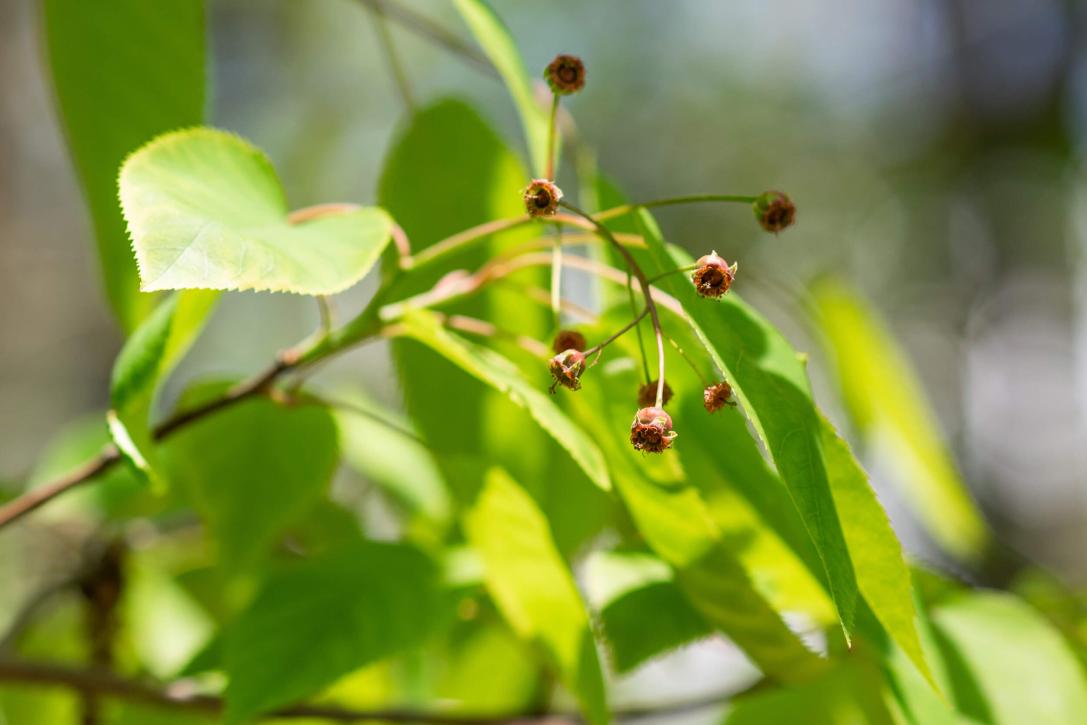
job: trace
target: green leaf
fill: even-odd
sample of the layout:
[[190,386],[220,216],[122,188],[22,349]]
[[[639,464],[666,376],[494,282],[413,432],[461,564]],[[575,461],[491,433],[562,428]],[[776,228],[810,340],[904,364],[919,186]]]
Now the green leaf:
[[516,45],[504,23],[485,0],[455,0],[455,5],[479,44],[504,80],[520,116],[525,135],[532,167],[536,176],[542,176],[546,170],[549,121],[548,112],[539,102]]
[[160,384],[188,350],[202,329],[218,298],[219,292],[192,290],[173,294],[163,301],[129,338],[114,364],[111,383],[111,410],[108,416],[109,430],[114,443],[130,463],[145,475],[154,477],[152,462],[154,455],[150,418]]
[[564,683],[578,698],[587,721],[595,725],[609,721],[602,676],[587,613],[569,568],[556,547],[547,521],[531,497],[501,469],[492,469],[487,475],[477,502],[465,516],[465,529],[469,542],[478,550],[485,567],[485,584],[500,611],[520,636],[540,643],[555,664]]
[[725,539],[699,490],[675,456],[641,456],[631,448],[626,435],[634,409],[631,397],[638,381],[632,365],[600,364],[578,394],[566,396],[575,418],[584,424],[605,451],[615,486],[637,530],[647,546],[672,567],[677,585],[704,619],[732,639],[764,672],[784,681],[806,680],[823,670],[825,663],[805,646],[756,587],[733,550],[735,544]]
[[412,436],[410,423],[399,414],[370,401],[360,401],[355,394],[350,408],[338,408],[335,413],[341,447],[346,464],[385,491],[410,514],[419,516],[426,521],[428,526],[442,530],[449,520],[452,506],[446,486],[428,450],[422,441]]
[[823,418],[822,423],[822,446],[834,501],[842,521],[860,591],[880,624],[924,676],[933,683],[933,677],[923,652],[918,630],[918,618],[910,577],[901,546],[884,511],[868,483],[865,473],[856,461],[844,440],[839,437],[831,424]]
[[657,557],[639,552],[597,552],[588,561],[586,575],[590,591],[602,590],[592,596],[594,608],[600,610],[600,618],[608,643],[611,663],[616,672],[622,674],[630,671],[649,659],[711,634],[713,629],[692,606],[673,580],[671,569]]
[[602,453],[590,437],[563,413],[547,395],[527,380],[511,362],[492,350],[471,343],[446,329],[434,313],[424,310],[413,310],[405,313],[395,330],[400,336],[413,339],[429,347],[477,379],[492,387],[515,404],[526,409],[536,423],[564,448],[592,482],[604,490],[610,490],[611,484]]
[[[561,551],[571,553],[598,532],[610,513],[612,501],[520,406],[416,342],[393,340],[392,349],[407,411],[432,452],[456,502],[473,501],[486,469],[500,464],[533,495],[549,519]],[[417,112],[391,149],[380,182],[379,202],[399,221],[417,252],[473,225],[524,214],[520,193],[529,174],[494,131],[468,105],[445,99]],[[501,329],[542,340],[554,333],[547,308],[527,303],[523,292],[511,285],[490,285],[487,289],[442,311],[486,319]],[[456,269],[476,270],[494,256],[511,251],[540,234],[542,223],[531,223],[492,236],[479,245],[445,257],[443,264],[428,265],[392,279],[389,302],[430,289],[440,278]],[[500,340],[481,341],[523,366],[527,378],[542,390],[548,384],[545,365],[516,346]],[[547,285],[547,271],[533,269],[511,274],[511,281],[538,286]],[[437,193],[433,190],[465,190],[454,193]]]
[[160,0],[151,5],[143,0],[116,0],[107,4],[74,0],[43,0],[44,33],[61,120],[91,214],[107,296],[124,330],[131,331],[154,309],[154,296],[140,294],[135,266],[117,202],[117,173],[124,157],[160,132],[201,123],[204,111],[205,59],[204,3],[200,0]]
[[826,280],[813,288],[817,324],[822,331],[849,414],[870,447],[891,457],[893,477],[918,517],[941,546],[957,558],[977,562],[991,543],[991,536],[938,432],[939,424],[929,405],[926,393],[902,350],[868,304],[844,285]]
[[1082,668],[1068,645],[1042,616],[1014,597],[993,592],[980,592],[963,595],[934,609],[931,615],[936,644],[948,677],[948,687],[956,706],[963,714],[981,721],[998,725],[1010,724],[1055,725],[1082,721],[1087,708],[1087,686]]
[[226,721],[236,723],[260,713],[314,694],[352,670],[421,644],[442,615],[435,568],[431,561],[414,548],[399,544],[360,541],[333,553],[282,569],[269,577],[251,606],[234,622],[227,635],[225,658],[228,677]]
[[377,260],[390,238],[391,219],[379,208],[363,208],[315,217],[299,223],[289,224],[287,201],[271,163],[262,152],[235,135],[210,128],[197,128],[162,135],[129,156],[120,172],[120,197],[140,272],[141,290],[173,289],[266,290],[318,295],[338,293],[360,280]]
[[724,721],[724,725],[762,725],[770,723],[803,723],[807,725],[889,725],[896,722],[886,707],[885,688],[875,673],[850,662],[838,666],[819,679],[809,683],[773,689],[737,699]]
[[[858,587],[839,516],[833,500],[821,448],[821,424],[812,396],[803,360],[775,328],[732,293],[719,300],[700,299],[686,275],[670,275],[660,280],[660,287],[680,301],[707,350],[725,372],[746,415],[763,440],[802,517],[822,561],[825,582],[837,608],[844,631],[849,635]],[[651,275],[689,264],[689,259],[672,258],[651,215],[643,210],[638,214],[653,266],[645,271]]]
[[[264,398],[252,398],[182,428],[164,444],[163,458],[170,482],[178,486],[207,523],[218,544],[222,560],[229,569],[253,564],[286,526],[304,517],[327,490],[338,462],[337,433],[333,417],[325,408],[313,405],[284,407]],[[198,399],[205,399],[223,392],[227,386],[208,385],[191,392],[183,407]]]

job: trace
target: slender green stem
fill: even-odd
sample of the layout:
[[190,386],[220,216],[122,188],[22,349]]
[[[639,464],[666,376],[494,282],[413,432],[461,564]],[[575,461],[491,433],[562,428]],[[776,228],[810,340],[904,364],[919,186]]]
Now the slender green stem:
[[629,322],[612,335],[600,343],[587,350],[583,353],[586,358],[598,352],[616,340],[632,328],[636,328],[638,324],[649,312],[648,305]]
[[385,16],[385,7],[384,0],[374,0],[367,4],[374,16],[376,30],[385,56],[405,108],[410,113],[414,112],[415,106],[407,74],[396,51],[393,41]]
[[693,203],[712,202],[725,202],[751,204],[757,200],[758,196],[710,194],[695,194],[652,200],[618,206],[598,213],[593,217],[599,221],[606,221],[629,213],[637,209]]
[[678,354],[685,360],[702,383],[704,387],[708,387],[710,383],[698,367],[673,338],[669,336],[667,339],[672,345]]
[[444,48],[455,56],[471,63],[480,70],[497,79],[500,75],[487,56],[472,45],[450,31],[446,27],[400,3],[396,2],[387,4],[384,0],[359,0],[362,4],[372,9],[380,4],[388,19],[399,24],[405,29]]
[[650,283],[656,282],[663,278],[667,277],[673,274],[689,272],[697,269],[699,265],[688,265],[690,266],[681,267],[657,274],[649,278]]
[[620,254],[623,258],[628,268],[637,279],[641,288],[652,322],[658,354],[658,375],[656,397],[656,407],[663,407],[663,401],[665,378],[665,359],[662,329],[657,308],[653,296],[650,284],[645,274],[629,251],[615,239],[611,232],[606,226],[589,214],[566,202],[560,200],[560,205],[592,223],[598,232],[605,237]]
[[560,101],[560,97],[558,93],[553,93],[549,118],[548,135],[548,140],[546,164],[545,178],[553,181],[555,177],[555,170],[556,138],[557,134],[556,127],[556,122]]
[[319,335],[326,336],[331,333],[333,326],[333,315],[330,300],[326,295],[317,295],[315,298],[317,303],[320,319]]

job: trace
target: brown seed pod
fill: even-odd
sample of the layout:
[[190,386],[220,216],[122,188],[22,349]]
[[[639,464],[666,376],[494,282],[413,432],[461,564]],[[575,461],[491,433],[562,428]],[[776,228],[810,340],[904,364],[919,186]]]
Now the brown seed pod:
[[[657,384],[657,379],[650,382],[639,387],[638,394],[638,402],[639,406],[644,407],[653,406],[656,400]],[[662,404],[667,405],[673,396],[673,391],[665,380],[663,393]]]
[[631,427],[630,441],[635,450],[651,452],[662,452],[670,447],[677,434],[672,429],[672,421],[670,417],[661,407],[646,407],[638,410]]
[[534,179],[523,192],[523,198],[527,213],[533,217],[552,216],[556,214],[559,202],[563,197],[562,190],[552,182],[545,179]]
[[585,368],[585,356],[577,349],[567,349],[551,358],[548,366],[554,381],[550,389],[553,394],[559,384],[573,391],[580,389],[580,378]]
[[692,280],[695,285],[697,293],[701,296],[711,298],[719,298],[727,292],[735,278],[737,263],[730,265],[722,258],[713,252],[702,257],[697,262],[697,268],[692,276]]
[[544,77],[553,92],[558,95],[567,95],[577,92],[584,87],[586,74],[583,62],[576,56],[563,54],[556,56],[552,62],[547,66],[544,72]]
[[777,233],[794,224],[796,215],[796,206],[787,195],[778,191],[767,191],[760,195],[753,204],[753,211],[761,227],[768,232]]
[[586,346],[586,340],[583,334],[575,330],[564,329],[559,331],[554,339],[552,347],[555,353],[559,353],[569,349],[584,351]]
[[736,404],[733,398],[731,386],[725,380],[704,388],[704,406],[708,412],[712,414],[726,406],[730,406],[735,407]]

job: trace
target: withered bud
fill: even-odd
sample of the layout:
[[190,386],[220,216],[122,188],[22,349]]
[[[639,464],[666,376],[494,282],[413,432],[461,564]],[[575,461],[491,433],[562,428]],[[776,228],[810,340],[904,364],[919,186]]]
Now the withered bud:
[[630,440],[635,450],[651,452],[662,452],[670,447],[677,434],[672,429],[672,421],[669,415],[661,408],[653,406],[640,409],[637,413],[632,424]]
[[555,355],[549,362],[549,371],[554,378],[554,382],[550,389],[553,394],[557,386],[561,385],[571,390],[580,390],[580,378],[585,368],[585,356],[577,349],[568,349]]
[[727,292],[735,278],[737,267],[736,263],[730,265],[715,252],[697,259],[697,268],[691,277],[700,296],[712,298],[719,298]]
[[583,62],[576,56],[563,54],[558,56],[545,68],[544,77],[553,92],[558,95],[566,95],[574,93],[584,88],[586,74]]
[[796,213],[796,207],[787,195],[778,191],[767,191],[760,195],[753,204],[753,211],[761,227],[768,232],[777,233],[794,224]]
[[727,405],[734,407],[736,404],[733,398],[731,386],[726,381],[722,381],[704,388],[704,406],[709,413],[713,413],[721,409]]
[[531,217],[552,216],[556,214],[559,202],[563,197],[562,191],[551,181],[544,179],[534,179],[523,192],[523,198],[527,212]]
[[569,349],[581,351],[585,350],[586,344],[586,340],[583,334],[575,330],[562,329],[558,332],[553,342],[553,352],[559,353]]
[[[638,404],[643,407],[653,406],[655,404],[658,381],[654,380],[641,386],[638,391]],[[662,405],[667,405],[673,396],[673,391],[665,380],[662,401]]]

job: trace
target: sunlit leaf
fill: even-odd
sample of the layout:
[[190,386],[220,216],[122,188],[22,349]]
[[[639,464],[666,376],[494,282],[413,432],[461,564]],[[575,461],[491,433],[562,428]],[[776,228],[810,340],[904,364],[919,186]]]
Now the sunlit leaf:
[[836,667],[818,680],[808,683],[773,689],[737,699],[724,720],[725,725],[765,725],[771,723],[803,723],[807,725],[889,725],[896,722],[886,707],[883,690],[877,674],[855,665],[844,664]]
[[201,290],[189,290],[175,293],[161,302],[154,312],[139,326],[126,343],[114,364],[111,383],[111,411],[108,419],[111,436],[120,451],[135,468],[149,476],[154,476],[152,465],[154,454],[150,419],[156,394],[162,381],[182,358],[201,331],[218,298],[219,292]]
[[[488,466],[500,464],[533,495],[551,522],[561,551],[571,552],[599,530],[610,511],[611,501],[519,406],[430,351],[411,342],[393,341],[392,348],[408,412],[435,458],[456,500],[471,501]],[[474,225],[525,213],[520,195],[529,173],[497,135],[472,109],[457,101],[444,100],[418,111],[391,149],[382,174],[378,198],[405,230],[416,253],[449,236]],[[552,323],[546,308],[527,303],[523,292],[512,285],[493,285],[485,291],[442,311],[487,319],[501,329],[542,340],[550,337]],[[493,256],[518,247],[541,233],[539,225],[525,225],[496,235],[437,264],[392,279],[391,299],[428,290],[443,276],[456,269],[475,270]],[[545,365],[505,340],[479,340],[522,365],[541,390],[548,384]],[[509,279],[538,286],[546,284],[547,271],[521,270]],[[468,190],[472,193],[433,193],[435,189]]]
[[817,324],[824,336],[850,416],[873,450],[889,455],[888,470],[914,511],[935,539],[953,556],[976,562],[990,543],[990,534],[939,434],[940,427],[923,388],[904,353],[866,302],[841,284],[825,280],[813,288]]
[[396,413],[370,401],[363,401],[353,395],[350,407],[337,409],[335,413],[345,463],[388,493],[396,503],[403,506],[410,514],[422,516],[430,527],[441,528],[447,523],[451,513],[451,503],[443,480],[429,452],[422,441],[413,436],[410,423]]
[[566,397],[574,417],[584,424],[605,452],[615,486],[643,542],[673,569],[676,585],[705,620],[733,640],[763,671],[785,681],[806,680],[822,670],[824,664],[786,625],[779,614],[756,587],[717,525],[699,490],[672,455],[650,456],[633,451],[628,440],[630,421],[636,408],[633,395],[638,383],[631,368],[620,361],[613,365],[601,364],[593,369],[592,378],[584,382],[582,391]]
[[903,551],[886,515],[848,446],[837,434],[832,425],[823,418],[822,423],[822,442],[827,471],[835,504],[840,514],[861,593],[877,620],[926,678],[933,679],[920,642],[917,626],[918,613],[915,607],[910,575],[904,559]]
[[538,100],[520,54],[506,26],[485,0],[454,0],[456,6],[474,36],[505,82],[519,113],[523,127],[533,170],[537,176],[543,176],[547,163],[548,125],[548,114]]
[[378,259],[390,238],[391,219],[380,208],[365,208],[328,214],[295,224],[287,223],[287,202],[272,165],[262,152],[235,135],[210,128],[197,128],[161,135],[126,159],[120,173],[120,199],[138,263],[142,290],[184,289],[267,290],[326,296],[343,290],[360,280]]
[[962,713],[979,721],[1004,725],[1028,723],[1040,725],[1080,722],[1087,711],[1087,684],[1083,670],[1069,646],[1042,616],[1016,598],[1003,593],[967,593],[933,609],[932,616],[936,647],[947,675],[947,687],[956,706]]
[[225,655],[228,677],[226,720],[236,724],[260,712],[312,695],[352,670],[423,642],[441,615],[434,565],[417,550],[405,545],[371,542],[358,542],[334,553],[284,568],[268,578],[251,606],[239,616],[228,633]]
[[[821,448],[821,425],[813,400],[803,361],[780,333],[733,292],[718,300],[700,299],[686,275],[671,275],[660,280],[660,287],[679,299],[707,348],[724,370],[746,415],[765,443],[821,557],[825,579],[847,635],[850,630],[858,587],[839,516],[832,496]],[[638,216],[650,251],[646,258],[653,266],[646,273],[654,274],[688,265],[691,260],[673,257],[651,215],[643,210]]]
[[527,410],[534,420],[567,451],[591,480],[602,489],[609,490],[611,485],[602,454],[594,442],[554,404],[545,392],[527,381],[513,364],[493,351],[470,342],[447,330],[433,313],[421,310],[407,312],[398,324],[396,331],[400,336],[413,339],[429,347],[471,375],[508,397],[510,401]]
[[[332,415],[324,408],[310,404],[288,408],[261,397],[237,404],[179,430],[163,447],[164,466],[172,485],[176,485],[206,521],[218,545],[220,555],[228,568],[252,564],[286,526],[302,518],[327,490],[339,456],[336,427]],[[222,393],[226,386],[208,385],[191,391],[181,406]]]
[[553,660],[564,683],[578,698],[587,721],[594,724],[607,723],[608,717],[603,680],[586,609],[575,584],[572,574],[556,547],[547,521],[531,497],[501,469],[491,469],[477,500],[465,518],[465,529],[469,540],[483,559],[486,586],[499,609],[515,631],[525,638],[539,642]]
[[77,0],[44,0],[44,33],[61,119],[93,220],[107,296],[125,331],[132,331],[154,308],[155,296],[140,294],[135,263],[117,201],[117,174],[124,157],[159,133],[200,123],[204,114],[205,60],[204,3],[200,0],[156,0],[153,7],[143,0],[114,0],[107,4]]
[[586,573],[591,593],[594,587],[602,589],[593,599],[594,608],[598,609],[608,647],[612,667],[620,674],[630,671],[649,659],[711,634],[713,629],[692,606],[673,580],[671,569],[662,561],[654,556],[638,552],[600,552],[589,560]]

